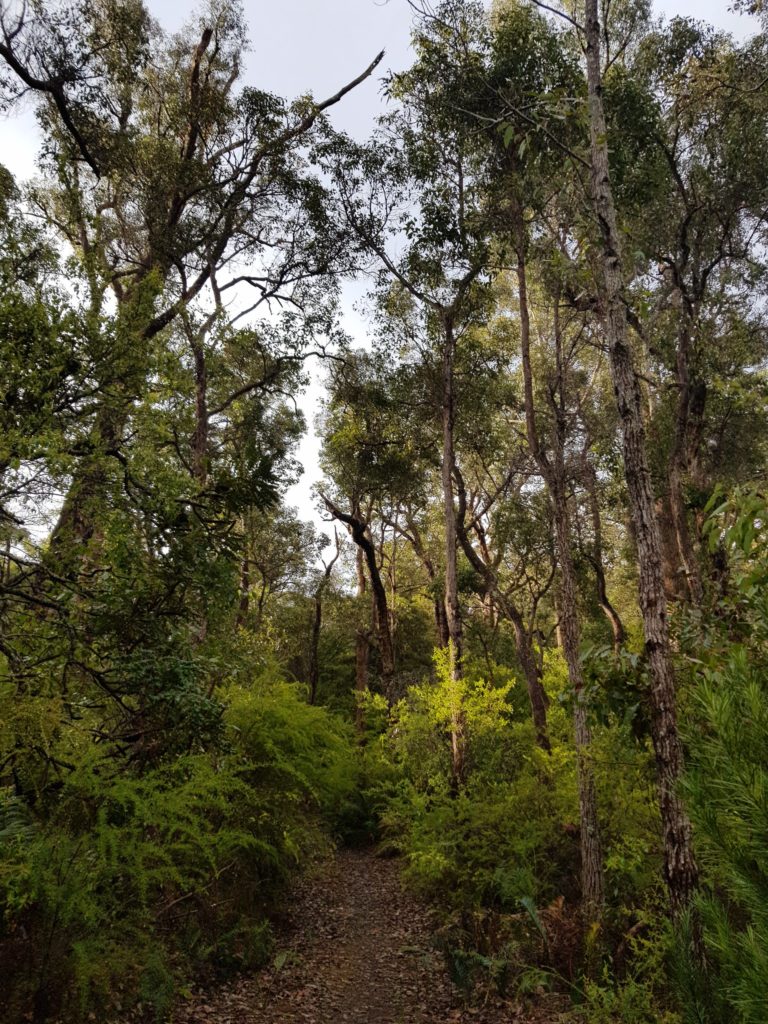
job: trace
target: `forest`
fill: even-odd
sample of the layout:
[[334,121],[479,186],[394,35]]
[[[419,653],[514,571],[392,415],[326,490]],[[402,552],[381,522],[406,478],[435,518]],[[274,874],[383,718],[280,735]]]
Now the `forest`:
[[[35,175],[22,181],[0,165],[0,1013],[2,1024],[99,1022],[443,1024],[766,1024],[768,1014],[768,11],[759,0],[735,0],[750,28],[741,39],[698,19],[660,16],[647,0],[402,0],[413,23],[409,68],[390,73],[384,54],[347,54],[357,71],[331,95],[282,98],[242,80],[255,11],[234,0],[207,0],[178,33],[164,30],[145,0],[4,0],[0,6],[0,111],[33,110],[40,140]],[[361,141],[335,127],[334,115],[365,80],[378,80],[385,102]],[[309,427],[300,398],[312,379],[322,384],[319,464],[300,466],[297,447]],[[303,471],[314,486],[315,511],[293,508],[286,494]],[[342,315],[352,281],[366,331],[350,333]]]

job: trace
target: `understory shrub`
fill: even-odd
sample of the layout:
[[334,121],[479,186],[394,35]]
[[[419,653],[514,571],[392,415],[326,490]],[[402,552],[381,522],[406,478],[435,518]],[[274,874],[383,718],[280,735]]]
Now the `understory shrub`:
[[[654,990],[664,970],[656,964],[650,971],[648,951],[626,937],[644,931],[636,908],[658,899],[660,842],[652,760],[647,744],[633,736],[630,725],[595,723],[591,754],[598,789],[609,905],[600,933],[585,933],[579,919],[579,807],[567,671],[559,652],[546,653],[544,682],[551,701],[548,717],[551,753],[536,746],[532,724],[515,689],[522,685],[509,675],[495,686],[469,673],[459,685],[451,679],[444,653],[436,653],[437,679],[410,688],[405,698],[395,706],[367,758],[379,760],[369,776],[371,798],[378,808],[384,843],[406,857],[406,880],[442,909],[444,926],[439,937],[455,980],[463,986],[479,975],[491,976],[498,987],[527,986],[532,975],[556,985],[573,986],[588,962],[619,952],[615,967],[624,987],[595,988],[589,997],[605,1019],[619,1005],[655,1006]],[[451,786],[449,733],[452,710],[460,702],[467,749],[467,780],[457,793]]]
[[162,1017],[179,985],[191,970],[226,971],[263,962],[271,947],[267,914],[285,878],[325,846],[337,819],[345,814],[355,787],[354,753],[348,728],[324,710],[307,705],[298,687],[266,678],[249,687],[232,687],[220,695],[224,709],[224,735],[217,750],[189,754],[139,770],[121,761],[116,751],[89,744],[33,804],[6,790],[0,797],[0,953],[7,1006],[5,1021],[21,1019],[31,1005],[38,1020],[56,1012],[71,1017],[120,1010],[137,997],[151,1016]]
[[690,954],[690,942],[682,935],[675,960],[675,978],[690,1024],[763,1024],[768,1005],[768,502],[762,492],[744,489],[725,499],[717,493],[711,502],[707,533],[713,551],[725,552],[730,573],[706,632],[689,659],[691,680],[685,727],[690,750],[685,792],[693,824],[703,883],[695,910],[703,936],[707,968],[704,972]]

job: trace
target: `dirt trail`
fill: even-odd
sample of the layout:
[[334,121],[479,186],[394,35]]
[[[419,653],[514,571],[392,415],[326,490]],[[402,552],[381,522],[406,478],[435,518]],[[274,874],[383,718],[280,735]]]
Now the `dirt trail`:
[[293,896],[289,918],[278,939],[277,952],[272,966],[249,978],[242,979],[191,1005],[174,1019],[181,1024],[445,1024],[466,1023],[491,1024],[530,1021],[517,1006],[496,1004],[466,1009],[447,976],[443,957],[431,946],[431,932],[425,907],[403,890],[399,880],[399,866],[395,861],[378,858],[369,851],[344,851],[318,875],[302,883]]

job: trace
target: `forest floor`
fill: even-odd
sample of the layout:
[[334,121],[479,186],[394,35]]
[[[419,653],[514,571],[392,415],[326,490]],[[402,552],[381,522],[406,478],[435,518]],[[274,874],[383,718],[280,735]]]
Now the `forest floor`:
[[398,861],[377,857],[372,850],[343,851],[311,877],[303,880],[293,892],[289,914],[278,933],[276,953],[269,967],[213,991],[196,995],[173,1017],[178,1024],[471,1024],[554,1024],[561,1016],[493,997],[470,1007],[450,981],[443,956],[434,948],[430,911],[401,886]]

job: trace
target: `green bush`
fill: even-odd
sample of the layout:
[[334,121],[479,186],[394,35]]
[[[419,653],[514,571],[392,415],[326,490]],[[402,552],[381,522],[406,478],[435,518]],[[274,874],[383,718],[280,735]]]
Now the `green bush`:
[[[600,957],[620,948],[619,980],[606,991],[598,985],[588,997],[606,1021],[621,1006],[656,1007],[665,976],[664,962],[653,961],[648,948],[624,940],[638,922],[638,907],[657,905],[660,871],[660,843],[652,757],[647,742],[634,736],[630,720],[594,721],[592,755],[597,786],[605,856],[608,905],[602,929],[595,935],[584,935],[579,922],[579,807],[567,669],[558,651],[545,654],[544,684],[551,699],[548,718],[552,753],[545,753],[536,745],[526,700],[514,691],[523,687],[506,673],[499,673],[504,683],[493,687],[470,671],[460,684],[451,680],[442,654],[436,655],[437,679],[411,688],[369,744],[369,794],[379,813],[384,842],[405,857],[407,881],[444,910],[441,937],[450,969],[463,986],[484,975],[497,986],[527,986],[533,976],[555,984],[575,984],[587,963],[599,971]],[[461,705],[467,748],[468,779],[457,793],[451,786],[449,733],[452,709]]]
[[718,504],[708,524],[711,546],[728,552],[731,578],[692,665],[695,681],[688,704],[687,729],[690,753],[685,789],[694,826],[697,852],[703,870],[704,884],[697,908],[703,930],[708,972],[703,975],[682,940],[676,964],[676,979],[691,1022],[762,1024],[766,1019],[768,991],[768,503],[760,492],[742,492]]
[[[11,994],[10,1021],[36,1001],[38,1016],[55,1010],[74,1016],[96,1009],[107,1012],[134,995],[160,1017],[169,1006],[177,983],[193,968],[231,969],[264,961],[271,945],[266,913],[289,874],[327,845],[329,830],[347,813],[355,783],[354,756],[349,730],[324,710],[307,706],[298,687],[263,678],[251,688],[233,687],[220,695],[225,709],[223,746],[217,751],[184,755],[136,774],[105,750],[91,745],[34,807],[6,791],[0,804],[0,951],[4,964],[4,981]],[[59,993],[60,1005],[41,1005],[50,993]]]

